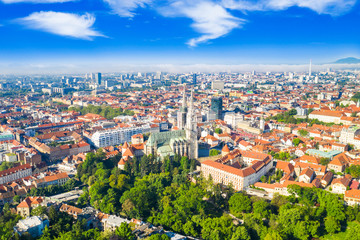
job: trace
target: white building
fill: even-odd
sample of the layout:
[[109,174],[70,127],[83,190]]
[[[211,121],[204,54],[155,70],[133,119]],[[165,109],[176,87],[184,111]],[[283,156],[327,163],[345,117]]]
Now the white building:
[[359,128],[356,126],[352,126],[348,128],[343,128],[340,135],[339,140],[341,143],[346,144],[353,144],[356,148],[360,148],[360,128]]
[[213,90],[224,90],[224,81],[212,81],[212,85],[211,86]]
[[104,218],[102,221],[104,228],[105,231],[109,230],[111,231],[115,231],[123,222],[126,223],[130,223],[130,221],[126,219],[113,215],[111,215],[107,218]]
[[238,123],[242,121],[243,120],[243,116],[241,114],[231,113],[226,113],[224,116],[224,121],[233,128],[236,128]]
[[25,164],[16,167],[1,171],[0,172],[0,184],[4,184],[10,182],[23,178],[27,177],[32,175],[32,168],[30,164]]
[[93,134],[91,138],[91,141],[95,147],[99,148],[104,147],[122,144],[125,142],[131,142],[131,136],[138,134],[142,134],[145,133],[150,132],[150,126],[148,125],[144,125],[140,127],[119,128],[102,131],[98,131]]
[[23,220],[19,220],[19,221],[14,228],[14,231],[18,233],[20,236],[25,233],[28,232],[31,236],[35,238],[41,236],[45,227],[45,226],[49,226],[49,221],[46,219],[43,220],[43,219],[38,216],[32,216],[34,217],[29,217]]

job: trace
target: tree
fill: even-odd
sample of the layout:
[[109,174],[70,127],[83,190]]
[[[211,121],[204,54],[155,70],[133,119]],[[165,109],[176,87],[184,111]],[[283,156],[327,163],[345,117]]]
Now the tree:
[[309,239],[309,235],[310,237],[308,230],[307,225],[305,221],[298,221],[296,225],[293,230],[294,234],[294,236],[298,239],[305,240]]
[[165,234],[153,234],[155,235],[151,235],[149,238],[149,240],[170,240],[170,238]]
[[231,240],[251,240],[250,236],[248,232],[244,226],[239,226],[241,227],[237,227],[231,238]]
[[33,209],[32,208],[31,215],[34,216],[41,216],[47,214],[47,208],[44,206],[39,206],[37,207]]
[[54,205],[52,205],[49,209],[48,213],[49,221],[51,222],[55,222],[57,219],[57,212]]
[[125,240],[133,240],[135,238],[135,234],[133,234],[131,229],[128,223],[122,222],[119,227],[115,230],[115,234],[121,238]]
[[264,176],[261,176],[260,180],[262,181],[260,182],[266,183],[267,182],[267,178],[264,174]]
[[345,172],[355,178],[359,178],[360,176],[360,165],[351,165],[351,166],[345,169]]
[[297,147],[302,141],[298,138],[294,138],[292,142],[295,147]]
[[215,131],[215,133],[219,134],[223,134],[221,133],[223,132],[221,128],[216,128]]
[[184,224],[183,228],[183,232],[187,235],[188,235],[192,236],[197,237],[198,235],[197,231],[195,230],[196,226],[194,222],[190,221],[188,221]]
[[209,156],[216,156],[220,154],[220,151],[216,149],[211,149],[209,153]]
[[357,224],[352,227],[348,229],[347,229],[346,233],[347,232],[345,239],[358,240],[360,240],[360,225],[358,224]]
[[331,160],[328,158],[324,158],[324,157],[320,159],[320,164],[325,166],[328,165]]
[[269,218],[271,212],[270,209],[270,204],[264,200],[263,199],[259,201],[257,201],[254,203],[253,204],[253,210],[254,214],[260,217],[261,218]]
[[333,234],[341,230],[341,226],[339,222],[333,217],[330,216],[325,219],[325,227],[326,231],[330,234]]
[[265,240],[281,240],[283,239],[279,233],[275,231],[270,231],[272,232],[267,233],[264,239]]
[[299,136],[305,137],[309,134],[308,131],[307,131],[303,129],[302,129],[297,132],[301,135]]
[[219,218],[208,218],[203,221],[202,220],[201,226],[202,224],[202,229],[201,234],[202,232],[202,238],[206,240],[229,240],[231,237],[233,233],[233,227],[232,219],[227,216],[223,216]]
[[241,215],[241,213],[250,212],[251,210],[251,203],[250,198],[246,195],[242,193],[235,193],[229,200],[229,209],[231,213],[238,217],[242,216]]
[[20,201],[20,196],[19,195],[15,195],[13,198],[13,201],[17,203],[21,202]]
[[297,114],[297,110],[295,109],[290,109],[292,110],[288,111],[288,113],[291,117],[292,116]]
[[279,215],[278,217],[279,225],[281,226],[282,230],[281,232],[288,236],[291,236],[292,232],[293,233],[295,225],[297,224],[300,219],[301,221],[301,214],[299,210],[299,209],[294,208],[290,208],[289,209],[290,205],[283,205],[280,209]]

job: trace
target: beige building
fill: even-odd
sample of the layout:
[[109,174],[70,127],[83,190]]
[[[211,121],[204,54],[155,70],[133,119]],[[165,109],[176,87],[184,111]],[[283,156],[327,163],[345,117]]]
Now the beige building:
[[360,190],[356,189],[352,189],[352,190],[345,191],[344,199],[347,204],[350,205],[359,205],[360,203]]
[[[244,163],[238,160],[235,160],[239,157],[225,161],[221,160],[227,157],[225,156],[220,159],[216,161],[207,160],[201,163],[201,174],[206,178],[211,177],[214,183],[219,183],[225,185],[232,184],[235,190],[239,191],[244,189],[249,186],[252,185],[260,180],[261,176],[264,176],[273,166],[273,160],[269,157],[261,161],[258,161],[250,166],[243,168]],[[227,154],[231,155],[232,153]]]
[[30,216],[31,210],[39,206],[43,203],[43,198],[39,197],[26,197],[17,207],[17,214],[21,215],[22,217],[26,217]]
[[319,111],[314,111],[309,114],[309,118],[312,119],[316,119],[323,122],[340,124],[341,118],[344,115],[342,111],[338,111],[322,110],[317,110]]

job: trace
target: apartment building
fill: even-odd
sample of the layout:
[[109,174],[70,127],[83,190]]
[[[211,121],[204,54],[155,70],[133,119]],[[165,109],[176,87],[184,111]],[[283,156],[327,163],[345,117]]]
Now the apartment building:
[[90,139],[94,146],[98,148],[122,144],[126,142],[131,142],[131,138],[133,135],[146,133],[150,131],[150,126],[148,125],[144,125],[140,127],[119,128],[102,131],[98,131],[93,134]]
[[23,178],[27,177],[32,175],[32,168],[30,164],[25,164],[19,166],[2,171],[0,171],[0,184],[4,184],[10,182]]
[[356,126],[352,126],[348,128],[344,127],[341,132],[339,139],[340,142],[344,144],[353,144],[356,148],[360,148],[360,128]]

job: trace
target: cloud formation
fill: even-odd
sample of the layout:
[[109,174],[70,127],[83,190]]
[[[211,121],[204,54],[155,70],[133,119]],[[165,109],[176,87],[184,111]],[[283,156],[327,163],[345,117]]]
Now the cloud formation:
[[228,11],[231,10],[238,10],[243,12],[264,11],[282,11],[292,7],[296,7],[307,8],[319,14],[329,14],[335,16],[343,14],[349,11],[355,4],[357,0],[218,0],[164,0],[160,1],[148,0],[105,0],[118,15],[125,17],[133,17],[137,8],[151,5],[162,15],[166,17],[185,17],[190,19],[194,22],[190,26],[196,31],[202,35],[191,39],[186,43],[193,48],[198,45],[223,36],[229,33],[236,28],[240,28],[246,23],[246,19],[236,17]]
[[41,4],[45,4],[58,3],[62,3],[74,1],[75,0],[0,0],[2,2],[6,4],[22,3],[26,3]]
[[341,15],[349,11],[355,4],[357,0],[222,0],[223,6],[230,9],[245,11],[278,11],[285,10],[291,7],[298,7],[311,9],[319,14],[329,14],[334,16]]
[[135,14],[135,10],[140,7],[145,7],[147,3],[148,4],[152,2],[152,0],[104,0],[113,10],[115,13],[122,17],[133,17]]
[[105,36],[94,30],[92,27],[95,21],[95,17],[92,15],[87,13],[83,15],[79,15],[70,13],[54,12],[50,11],[46,12],[42,11],[40,12],[35,12],[30,15],[26,17],[17,19],[16,21],[21,24],[31,29],[39,30],[50,33],[58,35],[71,37],[81,39],[88,40],[92,40],[94,37]]
[[235,28],[239,28],[244,24],[245,20],[233,16],[224,8],[220,5],[209,1],[175,1],[169,6],[160,8],[159,12],[164,16],[169,17],[185,17],[189,18],[194,22],[190,25],[194,30],[202,35],[196,38],[190,39],[187,43],[189,46],[194,47],[201,43],[218,38],[227,34]]

